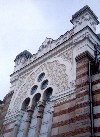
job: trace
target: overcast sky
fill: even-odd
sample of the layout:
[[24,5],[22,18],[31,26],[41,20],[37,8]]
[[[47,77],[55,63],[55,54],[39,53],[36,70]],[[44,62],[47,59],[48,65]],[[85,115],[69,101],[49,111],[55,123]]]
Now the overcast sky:
[[[24,50],[29,50],[32,54],[36,53],[39,47],[46,37],[50,37],[54,39],[56,39],[61,35],[72,28],[72,23],[71,25],[70,20],[73,14],[81,8],[86,5],[89,5],[94,12],[98,17],[100,22],[100,0],[0,0],[0,99],[2,100],[7,93],[9,92],[10,86],[10,74],[13,73],[14,67],[14,60],[17,54],[18,54]],[[97,33],[100,33],[100,25],[98,25],[97,29]]]

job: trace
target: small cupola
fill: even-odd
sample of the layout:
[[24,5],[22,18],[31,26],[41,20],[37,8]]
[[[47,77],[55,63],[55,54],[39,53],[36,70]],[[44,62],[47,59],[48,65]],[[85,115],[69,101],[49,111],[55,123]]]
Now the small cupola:
[[100,24],[99,23],[98,18],[93,12],[87,4],[86,6],[85,6],[73,15],[72,16],[71,22],[74,26],[74,33],[76,33],[81,30],[85,27],[88,26],[92,29],[95,34],[96,32],[96,25]]
[[24,51],[17,55],[14,61],[15,63],[15,70],[13,71],[16,71],[20,69],[27,60],[28,59],[32,57],[32,55],[29,51],[25,50]]

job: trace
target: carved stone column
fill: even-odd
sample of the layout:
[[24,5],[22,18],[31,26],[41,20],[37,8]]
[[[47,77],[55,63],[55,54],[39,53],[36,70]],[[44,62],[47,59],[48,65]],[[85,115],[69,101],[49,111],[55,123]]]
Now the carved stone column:
[[41,127],[43,115],[44,110],[45,106],[45,101],[41,102],[39,102],[38,107],[37,121],[36,129],[35,136],[33,137],[39,137]]
[[26,122],[25,123],[25,127],[23,135],[23,137],[27,137],[30,125],[32,116],[34,109],[31,108],[27,110],[28,115],[27,116]]
[[17,137],[18,131],[20,126],[20,122],[23,115],[23,111],[22,110],[18,117],[18,119],[14,127],[14,128],[13,132],[12,137]]

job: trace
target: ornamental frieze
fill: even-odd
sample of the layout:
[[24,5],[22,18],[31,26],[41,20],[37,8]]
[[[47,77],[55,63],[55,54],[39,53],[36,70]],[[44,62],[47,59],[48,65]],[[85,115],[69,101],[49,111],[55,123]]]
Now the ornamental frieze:
[[47,62],[43,64],[36,69],[34,69],[34,71],[27,74],[28,75],[22,75],[24,76],[20,77],[16,88],[16,92],[14,94],[11,102],[12,102],[10,107],[9,110],[10,111],[9,114],[16,112],[14,111],[19,111],[21,109],[21,105],[22,103],[25,99],[26,98],[30,96],[31,96],[30,93],[32,86],[36,83],[38,75],[42,73],[43,72],[45,72],[50,83],[54,88],[55,86],[56,91],[54,91],[55,93],[64,92],[68,87],[69,86],[68,82],[69,78],[68,80],[68,74],[66,72],[66,64],[62,63],[60,63],[60,61],[56,59],[57,60]]

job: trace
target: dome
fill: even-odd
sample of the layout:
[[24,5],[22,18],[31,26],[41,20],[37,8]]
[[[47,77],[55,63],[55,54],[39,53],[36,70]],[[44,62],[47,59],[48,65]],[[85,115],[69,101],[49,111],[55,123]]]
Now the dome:
[[29,51],[25,50],[24,51],[17,55],[14,61],[15,61],[23,57],[25,57],[27,59],[32,57],[32,55]]

